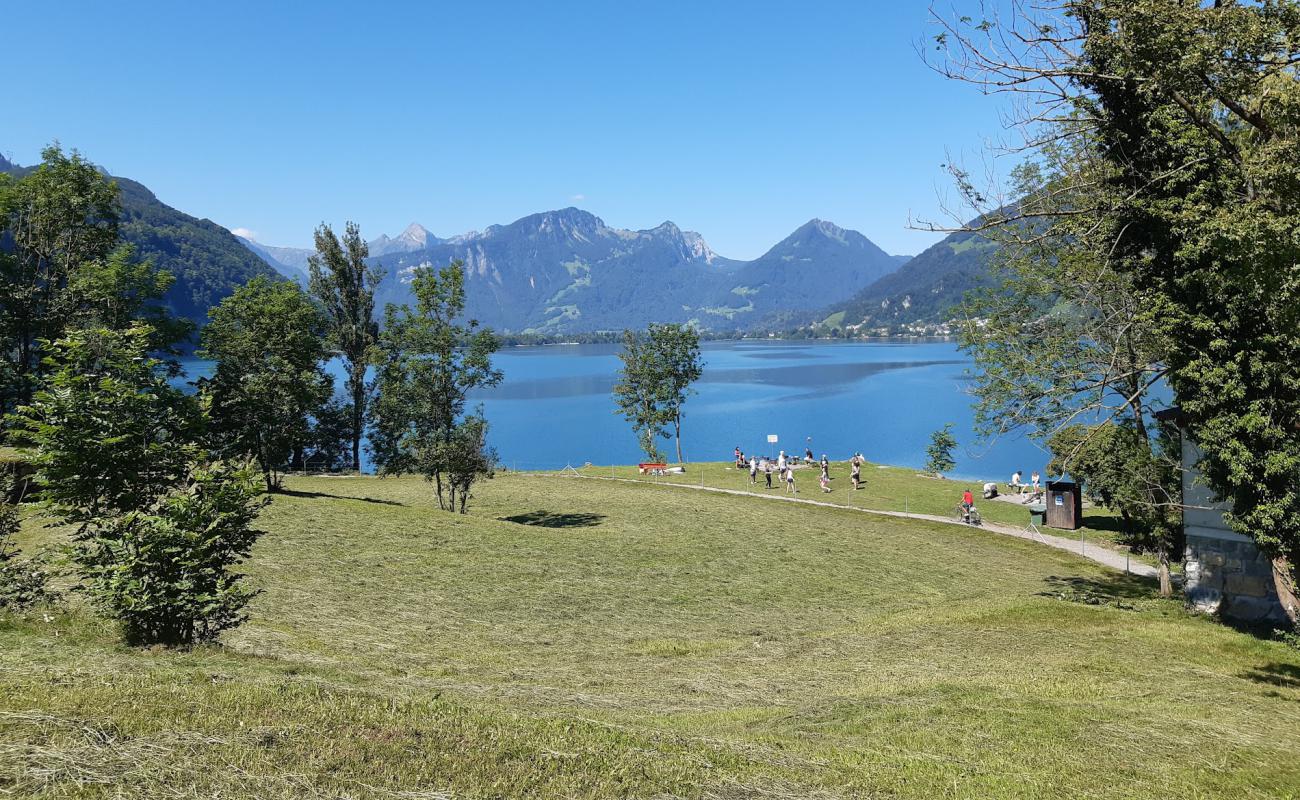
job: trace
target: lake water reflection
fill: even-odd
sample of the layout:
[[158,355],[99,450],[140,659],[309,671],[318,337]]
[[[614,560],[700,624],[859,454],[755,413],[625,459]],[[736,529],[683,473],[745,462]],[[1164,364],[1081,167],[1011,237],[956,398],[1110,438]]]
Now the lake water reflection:
[[[807,446],[834,459],[846,459],[855,449],[874,462],[921,467],[930,432],[951,421],[960,444],[956,476],[1005,481],[1013,470],[1042,470],[1047,456],[1027,439],[1005,439],[988,446],[976,443],[971,431],[972,413],[964,373],[969,361],[951,342],[810,342],[748,341],[704,343],[706,367],[696,395],[688,401],[683,426],[684,451],[688,460],[728,461],[735,445],[748,452],[802,451]],[[505,466],[522,469],[550,469],[583,464],[633,463],[643,458],[627,425],[615,412],[610,394],[619,366],[617,345],[567,345],[504,349],[495,359],[506,378],[498,388],[478,393],[490,424],[490,440]],[[192,362],[187,366],[191,378],[206,371],[207,364]],[[765,444],[768,433],[780,437],[776,447]],[[671,442],[665,442],[663,450],[671,454]]]

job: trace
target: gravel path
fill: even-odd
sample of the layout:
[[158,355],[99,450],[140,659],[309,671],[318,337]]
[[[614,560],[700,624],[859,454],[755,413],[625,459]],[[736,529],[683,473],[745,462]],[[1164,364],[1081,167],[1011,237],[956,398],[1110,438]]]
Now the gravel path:
[[[1073,539],[985,521],[978,529],[1027,540],[1073,553],[1116,570],[1147,578],[1157,578],[1156,567],[1130,560],[1126,554],[1096,544],[1088,545],[1081,539]],[[933,515],[869,509],[806,498],[761,493],[732,489],[672,483],[651,483],[634,479],[583,475],[570,475],[580,479],[630,483],[761,498],[765,500],[805,504],[854,511],[873,515],[922,520],[955,525],[964,525],[954,518]]]

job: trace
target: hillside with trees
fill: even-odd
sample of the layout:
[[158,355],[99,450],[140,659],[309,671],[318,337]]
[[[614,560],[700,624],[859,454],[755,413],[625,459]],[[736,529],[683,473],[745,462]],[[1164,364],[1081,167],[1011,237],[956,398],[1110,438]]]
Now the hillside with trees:
[[[113,176],[120,191],[120,233],[122,241],[134,246],[138,257],[153,261],[158,268],[171,274],[175,280],[163,299],[176,315],[200,323],[206,320],[208,310],[254,277],[276,278],[277,273],[270,265],[243,246],[232,233],[211,220],[196,218],[163,203],[147,187],[130,179]],[[36,168],[18,166],[0,156],[0,171],[20,178]]]

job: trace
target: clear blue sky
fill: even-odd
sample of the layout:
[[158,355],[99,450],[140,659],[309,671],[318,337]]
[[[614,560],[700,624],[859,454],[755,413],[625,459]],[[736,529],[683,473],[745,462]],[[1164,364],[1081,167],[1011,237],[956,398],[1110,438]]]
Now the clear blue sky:
[[36,162],[41,145],[56,139],[116,173],[142,181],[166,203],[232,228],[248,228],[267,244],[303,246],[318,222],[358,221],[367,237],[396,232],[416,220],[442,237],[574,204],[622,228],[648,228],[668,219],[702,234],[718,253],[735,258],[753,258],[813,216],[859,230],[890,252],[915,254],[938,237],[906,229],[909,215],[935,218],[949,185],[940,165],[951,155],[977,164],[986,139],[1002,136],[998,101],[933,74],[914,49],[933,32],[925,2],[566,2],[470,3],[52,2],[21,0],[5,5],[0,74],[7,75],[0,150],[22,164]]

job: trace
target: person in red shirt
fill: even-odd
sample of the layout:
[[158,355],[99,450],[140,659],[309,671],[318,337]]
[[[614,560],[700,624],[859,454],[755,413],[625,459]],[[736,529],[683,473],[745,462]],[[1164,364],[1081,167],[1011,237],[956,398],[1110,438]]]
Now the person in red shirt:
[[964,521],[969,523],[970,519],[970,511],[974,504],[973,501],[973,495],[970,489],[967,489],[963,492],[961,505],[963,512]]

